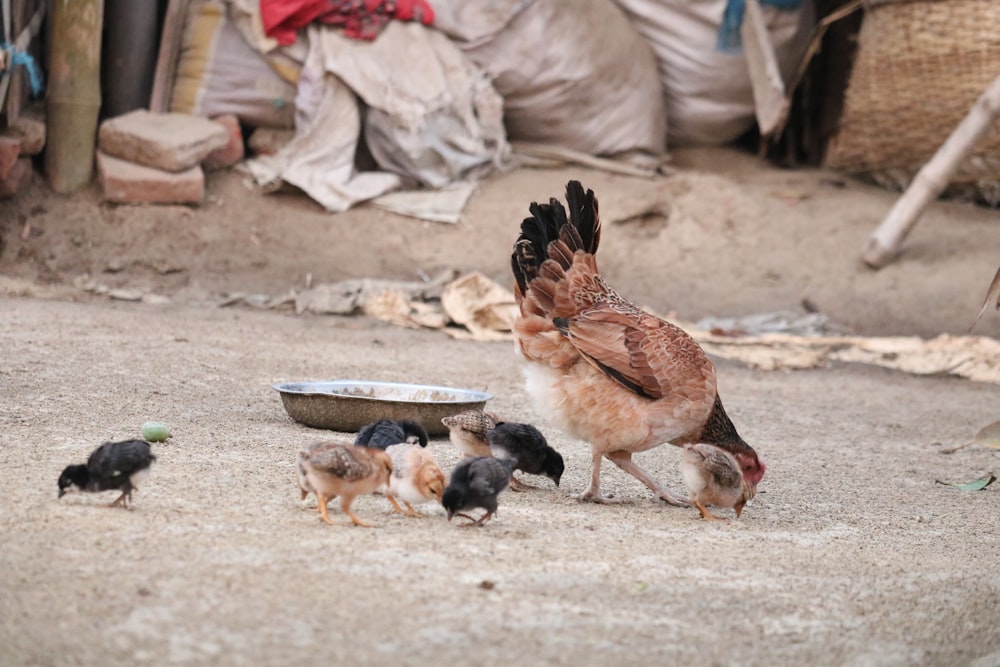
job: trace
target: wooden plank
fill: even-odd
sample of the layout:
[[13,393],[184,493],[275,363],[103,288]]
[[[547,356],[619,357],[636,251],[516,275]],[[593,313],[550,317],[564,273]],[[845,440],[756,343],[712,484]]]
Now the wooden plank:
[[155,112],[168,112],[180,52],[185,28],[190,0],[169,0],[161,34],[160,45],[152,90],[149,105],[149,110]]
[[741,30],[744,52],[748,65],[755,105],[755,112],[761,136],[766,138],[781,130],[785,124],[790,106],[790,102],[760,5],[758,0],[745,0],[745,13]]

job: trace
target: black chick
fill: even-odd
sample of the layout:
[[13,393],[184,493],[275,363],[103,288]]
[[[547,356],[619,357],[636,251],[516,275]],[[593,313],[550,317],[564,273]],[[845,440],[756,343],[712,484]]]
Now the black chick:
[[426,447],[428,443],[428,434],[421,424],[411,420],[396,420],[382,419],[361,428],[356,437],[354,444],[385,450],[389,446],[402,443],[418,444],[422,447]]
[[[512,470],[535,475],[544,475],[551,479],[558,488],[565,467],[563,457],[548,444],[543,434],[534,426],[521,423],[502,422],[485,434],[495,457],[513,460]],[[520,481],[512,474],[510,486],[512,490],[519,491],[533,487]]]
[[157,458],[152,454],[149,443],[143,440],[127,440],[116,442],[106,442],[93,451],[85,464],[69,465],[63,471],[58,479],[59,497],[63,496],[71,486],[81,491],[92,492],[111,490],[121,490],[121,495],[110,505],[126,507],[131,503],[132,493],[148,475],[152,464]]
[[[510,483],[512,469],[510,460],[497,459],[491,456],[463,458],[455,467],[441,501],[449,521],[456,515],[472,520],[472,525],[481,526],[496,513],[498,506],[498,496]],[[486,511],[478,520],[462,511],[481,507]]]

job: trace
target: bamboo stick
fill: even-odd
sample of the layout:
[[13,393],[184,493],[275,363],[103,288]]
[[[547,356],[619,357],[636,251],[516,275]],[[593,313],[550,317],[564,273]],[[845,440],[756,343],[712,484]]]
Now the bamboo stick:
[[59,0],[52,3],[49,50],[49,76],[46,105],[47,140],[45,151],[45,172],[54,191],[61,193],[69,193],[86,186],[92,179],[98,117],[101,102],[100,79],[100,60],[103,19],[103,0]]
[[929,202],[937,198],[948,184],[951,176],[961,162],[988,131],[1000,113],[1000,76],[998,76],[978,99],[969,112],[930,160],[922,167],[906,190],[868,240],[862,251],[862,259],[870,268],[879,269],[888,264],[899,254],[901,245]]

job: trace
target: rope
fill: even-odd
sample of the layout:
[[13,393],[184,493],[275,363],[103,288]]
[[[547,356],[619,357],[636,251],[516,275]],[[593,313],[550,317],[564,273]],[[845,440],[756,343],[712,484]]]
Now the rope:
[[[19,50],[13,46],[6,43],[0,43],[0,49],[7,53],[10,71],[17,66],[21,66],[26,67],[33,96],[37,97],[42,91],[44,87],[44,78],[40,67],[33,57],[25,51]],[[9,72],[0,72],[0,75],[5,75]]]

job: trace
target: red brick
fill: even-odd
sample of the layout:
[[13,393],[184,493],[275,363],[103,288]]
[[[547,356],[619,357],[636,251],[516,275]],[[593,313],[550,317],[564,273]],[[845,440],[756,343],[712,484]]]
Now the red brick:
[[230,139],[224,127],[205,118],[177,113],[155,113],[140,109],[108,120],[102,123],[99,130],[99,148],[105,154],[142,165],[166,171],[181,172],[197,165],[211,152],[226,145]]
[[215,117],[212,120],[227,129],[229,140],[226,146],[214,150],[203,160],[202,165],[205,169],[211,170],[227,168],[244,159],[244,144],[241,126],[239,120],[235,115],[228,114]]
[[36,118],[21,116],[11,123],[9,127],[4,131],[3,136],[19,139],[20,147],[20,154],[25,157],[39,154],[43,150],[46,139],[46,126],[44,122]]
[[20,153],[20,142],[19,138],[4,136],[0,138],[0,180],[6,179],[14,166],[18,160]]
[[204,173],[199,165],[180,172],[169,172],[118,159],[98,151],[97,156],[98,175],[106,200],[119,203],[200,203],[204,196]]
[[17,160],[11,169],[6,179],[0,181],[0,199],[4,199],[12,197],[29,182],[33,174],[32,159],[25,157]]

